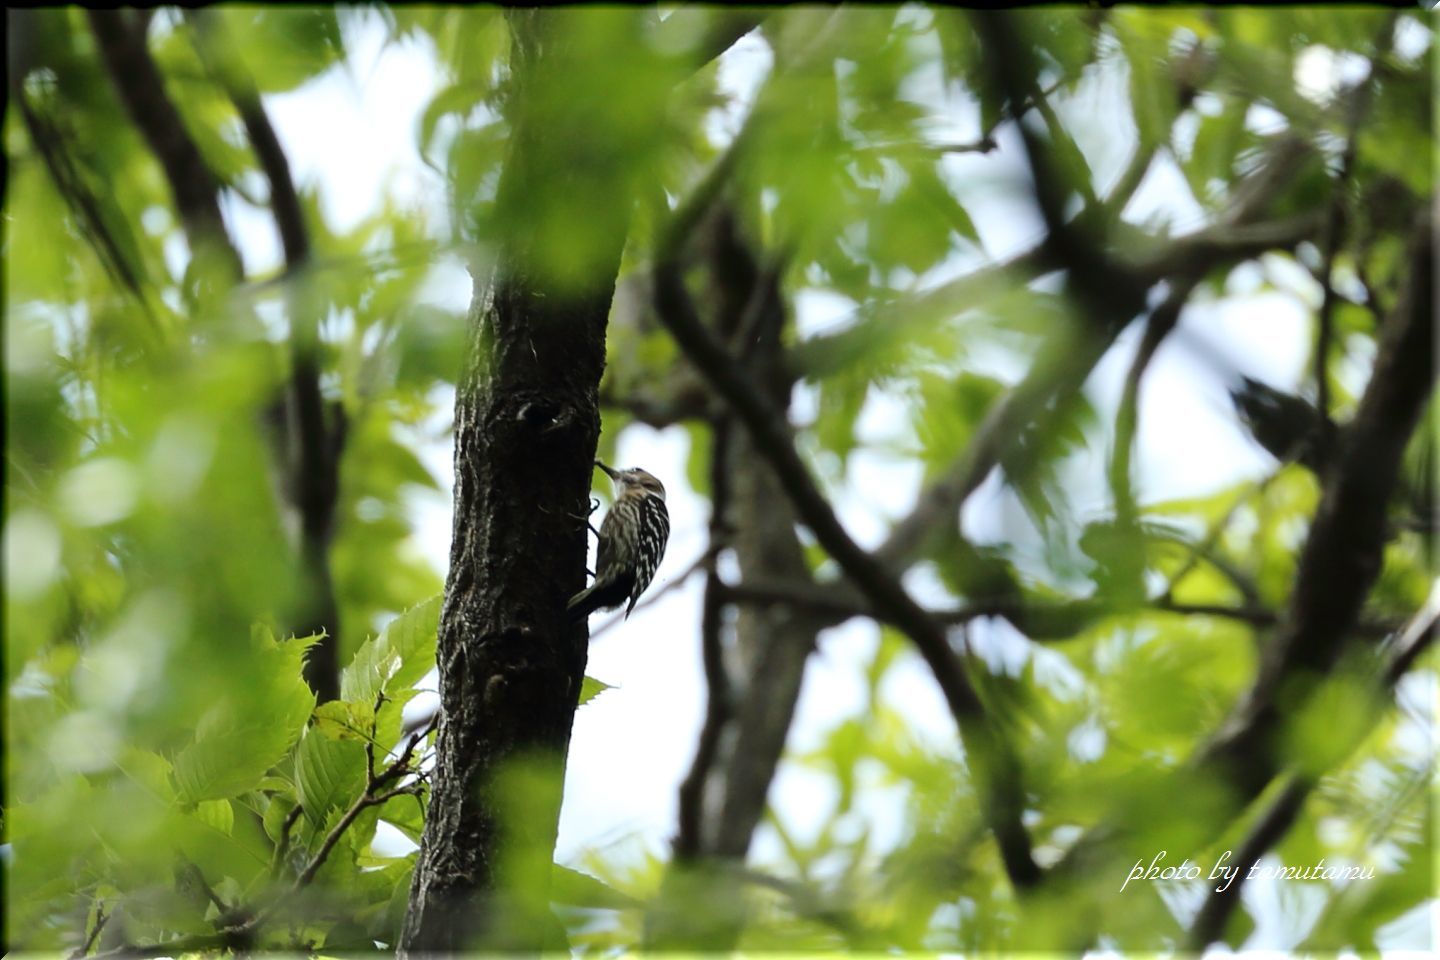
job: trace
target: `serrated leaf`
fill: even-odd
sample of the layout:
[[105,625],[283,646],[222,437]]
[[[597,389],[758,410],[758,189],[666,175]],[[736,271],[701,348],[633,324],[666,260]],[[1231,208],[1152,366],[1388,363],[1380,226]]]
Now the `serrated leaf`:
[[299,798],[308,819],[315,823],[323,823],[331,811],[348,806],[363,791],[366,774],[366,755],[363,743],[352,740],[333,739],[313,726],[306,733],[296,754],[296,779]]
[[256,648],[252,664],[253,672],[243,698],[218,702],[198,723],[195,740],[175,757],[173,775],[179,799],[188,802],[229,798],[255,789],[296,742],[314,706],[314,696],[301,677],[301,660],[314,638],[277,643],[265,630],[251,634]]
[[372,703],[359,703],[345,700],[329,701],[317,707],[313,714],[313,726],[332,739],[346,739],[370,742],[375,724],[375,713]]
[[434,664],[435,648],[442,597],[438,595],[402,613],[379,634],[363,644],[341,676],[341,696],[343,700],[373,704],[378,694],[413,686]]
[[583,679],[578,701],[578,705],[584,705],[605,691],[613,686],[586,674]]

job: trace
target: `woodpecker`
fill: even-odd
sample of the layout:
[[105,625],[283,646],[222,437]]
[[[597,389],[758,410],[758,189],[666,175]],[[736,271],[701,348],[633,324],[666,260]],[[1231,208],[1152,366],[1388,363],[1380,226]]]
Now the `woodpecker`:
[[658,479],[642,469],[616,470],[597,460],[595,464],[614,480],[616,499],[600,527],[596,574],[593,584],[570,599],[566,607],[573,619],[582,620],[595,610],[615,608],[629,600],[625,615],[627,619],[640,596],[648,586],[664,555],[670,528],[663,484]]
[[1275,389],[1251,377],[1243,377],[1241,386],[1230,389],[1232,401],[1256,441],[1269,452],[1282,461],[1296,460],[1317,474],[1323,473],[1334,453],[1338,439],[1337,425],[1307,400]]

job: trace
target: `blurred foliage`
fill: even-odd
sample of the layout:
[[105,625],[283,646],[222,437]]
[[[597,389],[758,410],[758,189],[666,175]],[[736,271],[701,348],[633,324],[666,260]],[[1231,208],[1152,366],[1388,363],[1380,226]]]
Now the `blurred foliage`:
[[[621,281],[643,280],[660,215],[690,192],[742,123],[748,140],[727,190],[748,236],[783,255],[783,293],[843,304],[839,322],[785,333],[806,409],[801,446],[831,480],[862,454],[893,458],[929,482],[966,451],[990,410],[1074,312],[1057,285],[1015,263],[996,197],[1025,196],[1011,122],[983,89],[982,49],[966,12],[913,6],[770,11],[749,52],[759,89],[738,92],[730,64],[679,72],[650,10],[578,11],[554,19],[572,60],[529,93],[555,137],[534,148],[523,210],[496,207],[516,80],[505,14],[492,8],[224,9],[222,26],[263,96],[302,96],[357,69],[349,50],[362,30],[433,55],[440,77],[415,130],[417,155],[441,176],[448,204],[438,213],[388,199],[350,228],[333,224],[314,182],[299,185],[313,261],[297,276],[244,250],[250,274],[235,288],[192,257],[162,168],[120,104],[82,9],[39,9],[24,18],[5,119],[5,684],[7,939],[32,950],[91,948],[207,934],[261,915],[255,947],[306,944],[336,950],[395,943],[424,814],[424,777],[396,778],[410,790],[373,805],[374,776],[403,749],[402,712],[433,665],[440,579],[415,546],[413,496],[438,487],[418,449],[449,402],[466,340],[465,318],[424,299],[434,264],[458,252],[474,271],[523,240],[529,267],[562,283],[590,282],[607,222],[631,218]],[[1319,486],[1301,465],[1185,500],[1142,505],[1139,525],[1121,527],[1077,478],[1111,436],[1093,395],[1061,402],[1044,430],[1026,430],[1001,464],[1014,535],[980,544],[949,530],[928,548],[935,602],[1093,606],[1056,645],[1028,642],[995,617],[969,627],[983,697],[1004,720],[1027,775],[1029,828],[1043,867],[1061,859],[1085,829],[1116,815],[1137,825],[1139,857],[1156,821],[1204,809],[1207,786],[1176,798],[1174,775],[1249,687],[1266,640],[1266,624],[1171,607],[1248,606],[1283,612]],[[1036,89],[1073,137],[1053,138],[1059,166],[1086,204],[1113,188],[1116,139],[1168,168],[1172,202],[1109,214],[1149,245],[1222,216],[1273,143],[1292,132],[1314,147],[1269,210],[1275,217],[1323,208],[1340,189],[1350,217],[1338,254],[1331,397],[1343,422],[1359,395],[1340,367],[1366,358],[1401,284],[1406,224],[1431,195],[1432,25],[1414,12],[1217,10],[1044,10],[1021,17],[1042,58]],[[1108,947],[1173,948],[1199,902],[1149,882],[1118,895],[1119,877],[1095,877],[1092,899],[1021,905],[1006,881],[955,743],[933,743],[910,714],[917,659],[901,637],[875,629],[860,710],[787,755],[786,770],[825,781],[832,801],[799,824],[772,810],[749,878],[742,949],[1003,950],[1040,922],[1062,937],[1098,910]],[[1293,756],[1325,776],[1273,857],[1301,867],[1324,859],[1375,867],[1369,882],[1307,885],[1318,915],[1286,902],[1281,921],[1312,949],[1382,947],[1384,928],[1431,897],[1428,692],[1381,709],[1339,674],[1298,724]],[[317,709],[298,672],[309,639],[277,636],[295,602],[296,560],[267,442],[266,413],[289,373],[286,317],[301,298],[321,316],[323,392],[348,419],[330,564],[341,616],[342,698]],[[219,182],[230,227],[268,215],[267,181],[230,98],[204,67],[188,20],[162,9],[147,30],[166,90]],[[550,890],[573,949],[614,954],[637,946],[667,863],[653,853],[605,848],[556,873]],[[625,313],[617,306],[611,329],[605,459],[644,399],[658,410],[676,389],[677,351],[643,308]],[[1429,536],[1402,522],[1433,503],[1435,410],[1406,458],[1410,487],[1366,617],[1399,621],[1423,604],[1435,576]],[[1336,184],[1350,122],[1336,95],[1378,57],[1348,181]],[[708,427],[691,419],[690,485],[707,496]],[[1197,863],[1236,845],[1243,824],[1191,836]],[[1218,307],[1240,298],[1220,271],[1201,287]],[[596,168],[577,195],[569,164]],[[1353,731],[1359,747],[1336,754],[1337,731]],[[891,517],[909,499],[884,491]]]

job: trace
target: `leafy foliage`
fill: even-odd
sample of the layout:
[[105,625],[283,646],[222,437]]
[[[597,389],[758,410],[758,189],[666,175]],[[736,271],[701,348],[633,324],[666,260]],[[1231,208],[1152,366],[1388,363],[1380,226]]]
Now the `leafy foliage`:
[[[516,56],[504,11],[399,6],[374,10],[220,9],[214,21],[267,108],[355,77],[357,37],[422,48],[438,75],[415,129],[416,152],[441,178],[446,204],[414,205],[391,193],[345,227],[326,184],[298,184],[309,262],[282,265],[244,228],[279,212],[276,185],[237,99],[202,56],[192,15],[145,12],[141,31],[169,98],[214,179],[248,274],[235,283],[206,254],[166,167],[130,116],[83,9],[45,9],[18,18],[6,143],[5,859],[8,941],[27,950],[100,949],[173,940],[218,949],[239,928],[260,948],[367,949],[396,942],[426,808],[430,735],[404,732],[434,662],[442,577],[417,550],[413,504],[439,487],[417,444],[452,397],[468,335],[465,318],[429,297],[436,262],[486,271],[496,250],[523,247],[526,268],[577,288],[591,282],[606,227],[631,223],[610,330],[604,458],[634,423],[686,425],[692,492],[710,497],[712,398],[650,315],[648,276],[661,226],[733,148],[722,196],[792,312],[781,334],[799,449],[848,503],[861,466],[894,466],[925,488],[992,436],[993,418],[1037,369],[1060,370],[1085,347],[1086,309],[1038,239],[1019,124],[1048,149],[1068,217],[1141,261],[1193,230],[1247,224],[1319,223],[1301,241],[1201,265],[1195,295],[1183,329],[1269,297],[1317,327],[1328,275],[1333,333],[1321,365],[1335,419],[1353,416],[1389,313],[1402,295],[1411,217],[1431,202],[1432,25],[1413,13],[1357,9],[1028,11],[1017,19],[1039,67],[1020,118],[999,93],[972,14],[924,7],[777,10],[748,39],[752,66],[676,64],[720,11],[576,10],[550,20],[573,65],[527,100],[556,133],[527,177],[526,209],[500,210],[496,190],[510,151]],[[1099,461],[1118,436],[1102,366],[1011,430],[985,477],[987,523],[941,518],[904,581],[950,619],[970,677],[1024,769],[1025,825],[1042,869],[1085,856],[1089,831],[1118,822],[1134,828],[1125,855],[1182,840],[1197,863],[1243,844],[1269,794],[1212,823],[1224,786],[1186,780],[1190,762],[1248,694],[1286,610],[1323,484],[1300,464],[1173,498],[1138,474],[1136,516],[1125,515]],[[901,635],[869,622],[855,678],[858,706],[791,740],[779,776],[823,784],[823,804],[775,801],[732,885],[747,908],[733,943],[743,949],[976,951],[1083,943],[1146,950],[1181,946],[1202,893],[1149,882],[1117,894],[1120,875],[1028,900],[1014,891],[953,732],[922,720],[931,681]],[[1348,659],[1294,715],[1284,754],[1316,787],[1268,855],[1289,866],[1339,861],[1375,868],[1373,880],[1304,885],[1323,910],[1280,909],[1286,947],[1361,950],[1410,944],[1405,923],[1430,902],[1427,701],[1433,656],[1382,697],[1369,684],[1377,640],[1423,607],[1433,588],[1434,402],[1409,449],[1380,573]],[[306,571],[282,447],[301,316],[315,323],[318,390],[343,427],[332,535],[319,561],[336,595],[340,698],[317,706],[300,672],[318,637],[286,636],[306,601]],[[593,849],[543,879],[574,950],[617,954],[646,945],[646,920],[684,863],[618,846]],[[870,500],[891,521],[916,497],[898,481]],[[1224,932],[1239,947],[1264,918],[1249,904]],[[1297,143],[1278,185],[1260,186],[1268,158]],[[593,165],[595,193],[573,194],[573,163]],[[587,676],[578,702],[626,695]],[[843,304],[825,324],[799,304]],[[696,287],[715,265],[686,261]],[[1141,423],[1162,408],[1141,394]]]

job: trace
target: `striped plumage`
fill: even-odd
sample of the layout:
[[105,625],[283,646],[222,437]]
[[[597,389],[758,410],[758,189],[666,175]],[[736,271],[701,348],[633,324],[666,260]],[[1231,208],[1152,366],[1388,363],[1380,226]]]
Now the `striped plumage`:
[[639,597],[649,585],[664,554],[669,534],[669,521],[663,484],[649,473],[641,469],[615,470],[596,460],[596,464],[614,480],[617,499],[600,526],[595,581],[569,600],[567,608],[575,619],[582,619],[595,610],[614,608],[628,601],[625,617],[632,611]]

